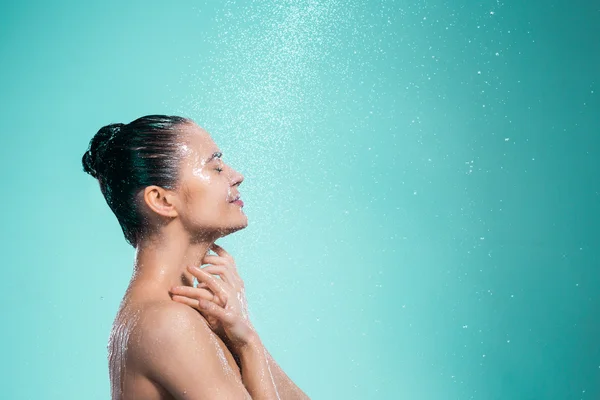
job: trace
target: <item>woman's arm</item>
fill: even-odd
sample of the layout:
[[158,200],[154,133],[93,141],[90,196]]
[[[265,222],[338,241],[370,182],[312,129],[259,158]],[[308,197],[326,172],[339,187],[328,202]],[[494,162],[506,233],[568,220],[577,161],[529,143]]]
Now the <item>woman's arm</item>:
[[311,400],[285,373],[274,360],[265,347],[263,352],[265,353],[278,391],[282,399],[289,400]]
[[[187,270],[197,278],[199,283],[197,287],[175,287],[171,289],[172,299],[180,302],[198,310],[207,320],[212,330],[220,336],[237,360],[241,371],[244,382],[250,393],[259,388],[249,388],[244,373],[253,368],[258,368],[263,377],[263,385],[267,380],[275,386],[275,392],[268,395],[282,396],[284,400],[305,400],[310,398],[298,388],[276,363],[264,346],[249,320],[246,305],[243,282],[237,271],[234,259],[220,246],[213,244],[212,248],[219,256],[206,255],[202,260],[202,264],[213,264],[203,268],[191,267]],[[219,279],[212,275],[219,275]]]
[[[285,373],[275,361],[261,341],[257,334],[253,344],[255,348],[254,351],[264,354],[267,362],[274,382],[278,393],[281,399],[290,400],[311,400]],[[234,356],[238,362],[243,374],[243,363],[238,355],[234,353]]]
[[[248,344],[240,348],[235,352],[240,361],[240,368],[243,382],[245,387],[253,398],[267,398],[280,399],[283,393],[279,393],[273,377],[266,350],[262,345],[257,335],[253,340],[249,341]],[[288,397],[283,396],[283,399],[288,400]]]

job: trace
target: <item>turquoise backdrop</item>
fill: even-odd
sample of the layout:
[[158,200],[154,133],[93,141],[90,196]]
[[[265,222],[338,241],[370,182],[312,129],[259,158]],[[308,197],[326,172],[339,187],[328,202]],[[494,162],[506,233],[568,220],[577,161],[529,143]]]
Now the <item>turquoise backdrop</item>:
[[212,134],[226,160],[246,176],[241,189],[250,226],[220,242],[236,259],[247,286],[252,319],[268,349],[292,379],[314,399],[600,399],[600,250],[600,6],[594,1],[409,0],[65,1],[4,2],[0,7],[0,88],[3,260],[0,398],[7,399],[109,399],[106,343],[112,321],[131,274],[133,253],[93,179],[82,171],[81,156],[98,128],[112,122],[128,122],[147,114],[176,114],[190,117]]

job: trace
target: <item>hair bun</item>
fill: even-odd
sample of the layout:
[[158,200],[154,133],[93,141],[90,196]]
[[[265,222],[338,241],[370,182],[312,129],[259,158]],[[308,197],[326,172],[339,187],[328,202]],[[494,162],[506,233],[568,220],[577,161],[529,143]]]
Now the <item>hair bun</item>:
[[95,134],[82,158],[82,163],[84,171],[99,180],[103,173],[103,169],[107,165],[104,161],[105,155],[110,146],[111,142],[118,136],[125,124],[121,123],[115,123],[104,126]]

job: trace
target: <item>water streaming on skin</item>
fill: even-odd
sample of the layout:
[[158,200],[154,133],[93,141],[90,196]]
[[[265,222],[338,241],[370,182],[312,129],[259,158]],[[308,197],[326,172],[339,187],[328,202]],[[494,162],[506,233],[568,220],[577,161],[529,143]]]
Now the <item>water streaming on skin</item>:
[[214,346],[217,354],[221,363],[221,366],[223,371],[227,376],[231,377],[235,376],[234,372],[228,362],[224,352],[215,336],[211,334],[211,342]]
[[272,372],[270,368],[269,359],[266,348],[262,350],[266,361],[268,372],[268,374],[270,378],[272,384],[275,389],[275,392],[278,400],[280,400],[280,397],[277,386],[275,383],[274,378]]
[[242,306],[242,314],[244,318],[244,319],[248,320],[249,319],[249,315],[247,311],[247,301],[245,295],[243,287],[238,293],[237,291],[237,296],[238,300]]
[[206,173],[205,169],[206,161],[200,157],[199,153],[189,148],[186,144],[181,144],[181,151],[186,159],[192,159],[191,163],[193,167],[192,170],[193,175],[200,178],[205,181],[209,182],[211,177]]
[[139,320],[139,310],[125,311],[121,314],[117,315],[113,324],[109,340],[108,347],[109,372],[111,384],[111,397],[116,400],[120,399],[124,392],[124,381],[126,374],[128,344],[129,344],[131,334]]

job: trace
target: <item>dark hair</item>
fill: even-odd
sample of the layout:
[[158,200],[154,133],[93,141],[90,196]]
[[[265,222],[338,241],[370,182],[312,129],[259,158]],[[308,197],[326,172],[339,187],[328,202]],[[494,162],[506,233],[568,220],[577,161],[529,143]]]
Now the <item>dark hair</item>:
[[180,157],[178,150],[178,126],[192,121],[184,117],[160,115],[148,115],[135,120],[127,124],[115,123],[104,126],[95,134],[82,158],[83,170],[99,181],[101,190],[109,206],[117,218],[128,243],[136,247],[145,227],[138,203],[135,198],[137,192],[147,186],[154,185],[173,190],[177,182]]

